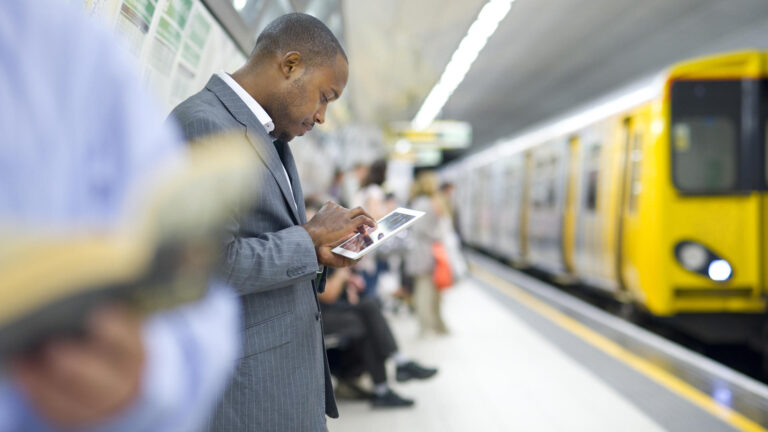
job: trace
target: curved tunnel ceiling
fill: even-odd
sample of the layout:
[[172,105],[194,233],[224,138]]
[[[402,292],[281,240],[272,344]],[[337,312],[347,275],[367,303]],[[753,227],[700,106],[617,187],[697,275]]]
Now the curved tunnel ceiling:
[[[708,53],[743,48],[768,48],[768,0],[517,0],[472,67],[465,80],[449,100],[441,117],[469,121],[475,130],[472,151],[530,125],[571,109],[641,78],[654,74],[676,61]],[[434,0],[395,0],[384,2],[369,0],[343,1],[345,36],[351,62],[350,88],[351,108],[357,120],[384,126],[395,120],[411,120],[486,0],[472,0],[447,2]]]

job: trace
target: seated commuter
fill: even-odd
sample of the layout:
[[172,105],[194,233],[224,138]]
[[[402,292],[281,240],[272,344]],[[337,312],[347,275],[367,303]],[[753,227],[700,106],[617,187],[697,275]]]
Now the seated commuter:
[[365,371],[369,373],[374,385],[370,403],[375,407],[404,407],[413,405],[414,401],[398,396],[388,385],[385,365],[386,359],[393,358],[396,364],[396,379],[400,382],[416,379],[427,379],[437,374],[437,369],[424,367],[400,353],[393,335],[377,301],[371,298],[359,298],[359,293],[363,287],[362,279],[348,268],[334,270],[328,277],[325,293],[319,294],[325,333],[342,337],[349,342],[351,355],[357,355]]

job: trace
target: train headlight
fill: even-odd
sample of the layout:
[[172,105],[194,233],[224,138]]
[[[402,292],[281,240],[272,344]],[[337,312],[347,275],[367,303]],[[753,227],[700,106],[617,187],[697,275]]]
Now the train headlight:
[[706,248],[696,243],[688,242],[681,246],[678,252],[678,259],[680,262],[686,269],[697,272],[703,270],[709,261],[709,253]]
[[718,259],[711,262],[708,267],[708,276],[713,280],[719,282],[726,281],[731,277],[732,273],[732,267],[726,260]]
[[729,280],[733,274],[733,269],[730,263],[726,260],[722,258],[700,243],[692,241],[681,241],[675,247],[675,255],[681,266],[688,270],[702,275],[716,282],[723,282]]

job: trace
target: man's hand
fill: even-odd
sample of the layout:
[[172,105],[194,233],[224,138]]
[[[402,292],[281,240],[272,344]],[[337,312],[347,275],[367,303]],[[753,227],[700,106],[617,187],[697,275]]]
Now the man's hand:
[[312,219],[302,226],[309,233],[315,247],[319,264],[337,268],[352,265],[353,261],[349,259],[332,253],[332,249],[348,239],[358,232],[364,232],[364,226],[375,228],[376,223],[365,210],[359,207],[350,210],[331,202],[327,202]]
[[341,268],[348,267],[354,264],[356,262],[349,258],[331,252],[332,249],[343,242],[342,241],[335,245],[327,245],[316,247],[316,251],[318,262],[319,264],[334,268]]
[[47,343],[40,349],[12,360],[10,365],[11,375],[36,409],[45,419],[57,427],[72,428],[90,425],[107,419],[126,407],[135,400],[139,392],[145,357],[141,334],[142,320],[124,309],[110,307],[97,310],[90,318],[84,338],[55,340]]

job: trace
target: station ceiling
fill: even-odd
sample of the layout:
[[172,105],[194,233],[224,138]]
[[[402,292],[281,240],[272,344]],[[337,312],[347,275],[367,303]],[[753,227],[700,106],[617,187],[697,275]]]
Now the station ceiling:
[[[768,0],[516,0],[507,15],[443,110],[442,118],[470,121],[474,130],[473,150],[531,125],[572,109],[635,81],[655,74],[674,62],[707,53],[744,48],[768,48]],[[341,5],[344,18],[345,43],[350,57],[349,106],[356,120],[384,125],[394,120],[411,120],[440,74],[486,0],[344,0]]]
[[[468,121],[473,127],[474,137],[470,152],[532,125],[569,111],[633,82],[656,74],[674,62],[710,53],[747,48],[768,49],[768,0],[516,0],[461,84],[446,104],[440,118]],[[350,77],[345,97],[344,120],[387,127],[393,121],[411,121],[440,76],[454,51],[487,0],[205,0],[210,4],[222,2],[239,5],[245,36],[240,38],[240,45],[247,51],[264,25],[282,13],[296,11],[311,13],[325,22],[343,40],[350,59]]]

